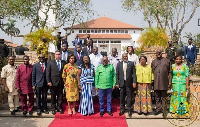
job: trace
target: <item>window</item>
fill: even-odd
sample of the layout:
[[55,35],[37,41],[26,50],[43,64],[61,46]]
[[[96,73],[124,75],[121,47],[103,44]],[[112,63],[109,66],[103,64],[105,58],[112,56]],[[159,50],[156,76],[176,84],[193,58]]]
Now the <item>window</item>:
[[79,33],[82,33],[82,30],[79,30]]
[[125,30],[125,33],[128,33],[128,30]]
[[91,30],[91,33],[94,33],[94,30]]
[[114,33],[117,33],[117,30],[114,30]]
[[101,30],[98,30],[98,33],[101,33]]
[[86,33],[86,30],[83,30],[83,33]]
[[90,30],[87,30],[87,33],[90,33]]
[[96,29],[95,32],[96,33],[98,33]]
[[110,33],[113,33],[113,30],[110,30]]
[[72,30],[72,33],[74,33],[74,30]]
[[109,33],[109,30],[106,30],[106,33]]
[[135,31],[134,32],[135,34]]
[[105,33],[105,30],[102,30],[102,33]]
[[118,33],[121,33],[121,30],[118,30]]
[[124,30],[121,30],[121,33],[124,33]]

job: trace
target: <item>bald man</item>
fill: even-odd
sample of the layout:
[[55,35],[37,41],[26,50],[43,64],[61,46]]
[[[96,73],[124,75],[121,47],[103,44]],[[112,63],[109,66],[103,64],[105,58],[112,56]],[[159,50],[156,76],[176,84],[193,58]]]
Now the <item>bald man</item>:
[[108,64],[108,57],[106,56],[104,56],[102,60],[102,64],[98,66],[96,71],[95,74],[95,86],[96,88],[99,92],[99,96],[100,112],[100,113],[101,118],[104,114],[104,98],[106,93],[107,103],[107,111],[110,116],[113,116],[111,108],[112,90],[113,89],[115,88],[116,83],[116,79],[115,70],[113,66],[114,65]]
[[156,52],[156,59],[152,61],[151,65],[154,76],[154,88],[156,104],[156,110],[155,115],[157,115],[163,112],[164,114],[163,110],[163,108],[165,112],[166,108],[167,107],[163,107],[164,103],[165,103],[165,99],[167,96],[168,84],[171,88],[171,73],[172,71],[170,62],[171,61],[166,58],[162,57],[162,52],[159,48]]

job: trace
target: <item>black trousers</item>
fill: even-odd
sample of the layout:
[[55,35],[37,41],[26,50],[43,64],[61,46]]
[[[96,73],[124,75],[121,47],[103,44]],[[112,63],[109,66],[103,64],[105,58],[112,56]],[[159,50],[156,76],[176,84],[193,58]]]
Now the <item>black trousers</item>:
[[[37,85],[35,90],[37,91],[35,91],[36,97],[36,102],[37,110],[39,111],[43,110],[47,110],[47,92],[48,88],[47,84],[45,84],[41,87],[37,87]],[[41,101],[42,99],[42,103]]]
[[132,89],[133,89],[132,85],[128,84],[127,85],[125,80],[124,82],[124,86],[122,87],[120,87],[120,109],[121,111],[125,111],[125,99],[126,95],[127,97],[126,101],[127,99],[127,105],[129,112],[132,108]]
[[157,112],[162,111],[160,112],[166,111],[167,105],[167,99],[166,101],[167,94],[167,90],[154,90],[155,94],[156,106],[156,110]]
[[112,97],[115,98],[120,98],[120,92],[119,88],[115,88],[112,92]]
[[[58,111],[59,110],[62,109],[62,102],[63,92],[64,84],[61,83],[61,82],[57,85],[59,86],[51,86],[51,104],[52,110],[56,110],[56,106]],[[57,103],[57,107],[56,105]]]

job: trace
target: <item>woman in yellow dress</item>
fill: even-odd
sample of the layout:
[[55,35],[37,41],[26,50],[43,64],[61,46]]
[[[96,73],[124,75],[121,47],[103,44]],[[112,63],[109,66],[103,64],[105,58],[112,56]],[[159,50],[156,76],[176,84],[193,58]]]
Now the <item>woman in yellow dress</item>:
[[67,63],[69,63],[64,66],[64,67],[62,76],[65,83],[65,88],[66,96],[68,103],[68,114],[72,114],[73,111],[73,114],[76,114],[75,107],[76,101],[80,100],[79,99],[79,95],[78,84],[77,79],[78,67],[75,63],[76,63],[76,57],[72,54],[70,54],[67,59]]

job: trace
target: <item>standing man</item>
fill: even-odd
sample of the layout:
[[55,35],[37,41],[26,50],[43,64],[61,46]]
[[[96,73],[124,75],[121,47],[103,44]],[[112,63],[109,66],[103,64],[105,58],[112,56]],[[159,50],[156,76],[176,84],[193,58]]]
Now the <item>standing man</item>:
[[8,92],[8,102],[11,114],[11,115],[15,115],[15,112],[18,111],[19,103],[19,97],[17,89],[15,89],[15,80],[17,69],[18,68],[14,65],[15,59],[13,56],[9,56],[11,57],[8,57],[8,64],[2,68],[1,76],[3,85],[5,86],[5,91]]
[[128,57],[128,61],[130,61],[134,63],[134,65],[140,64],[139,63],[139,59],[137,55],[133,53],[135,52],[134,51],[133,46],[129,46],[127,47]]
[[90,34],[87,34],[87,37],[84,41],[84,46],[87,46],[87,41],[90,40],[91,40],[91,44],[93,49],[93,41],[90,36]]
[[195,62],[197,58],[196,46],[192,44],[192,38],[191,38],[188,40],[188,44],[190,45],[186,46],[185,47],[184,57],[187,61],[187,65],[190,66],[190,61],[193,67],[194,67]]
[[[47,63],[45,61],[45,56],[42,54],[39,55],[39,61],[41,61],[33,65],[32,78],[32,86],[35,91],[36,95],[36,101],[37,111],[37,115],[41,115],[41,112],[44,112],[46,114],[50,113],[47,110],[47,93],[48,87],[46,79],[46,71]],[[41,104],[41,98],[42,100],[42,107]],[[41,97],[42,94],[42,99]]]
[[168,47],[166,49],[166,58],[170,60],[171,64],[174,64],[175,60],[174,60],[176,55],[175,46],[174,48],[171,41],[169,42],[168,43]]
[[77,61],[76,60],[76,65],[79,66],[83,64],[83,56],[85,55],[83,51],[82,53],[82,49],[80,45],[76,45],[76,51],[74,53],[75,56]]
[[66,50],[68,50],[68,43],[63,43],[62,46],[61,56],[61,60],[67,61],[67,59],[70,53]]
[[[97,68],[101,63],[102,65],[102,60],[103,56],[102,55],[98,53],[98,47],[94,46],[93,49],[93,53],[89,55],[91,62],[91,64],[95,66],[94,71],[95,69],[95,73]],[[92,94],[93,98],[97,98],[98,96],[98,92],[95,88],[95,85],[94,85],[92,90]]]
[[[33,67],[30,63],[29,65],[29,56],[24,55],[26,56],[23,57],[24,63],[25,64],[20,65],[17,70],[16,77],[15,88],[19,91],[20,95],[21,103],[23,114],[24,115],[28,114],[27,113],[27,111],[29,111],[29,115],[32,115],[33,113],[34,99],[34,95],[32,87],[32,71]],[[29,103],[27,107],[27,104],[27,94],[29,97]]]
[[74,52],[76,51],[76,45],[80,45],[82,48],[82,41],[77,34],[74,41],[73,40]]
[[165,100],[167,96],[168,84],[170,88],[171,86],[171,73],[172,71],[170,61],[166,58],[162,57],[162,52],[159,48],[156,52],[156,59],[152,61],[151,65],[153,74],[154,74],[154,88],[156,104],[156,111],[155,115],[157,115],[163,112],[163,116],[164,114],[163,109],[166,110],[166,106],[163,107],[164,104],[165,106]]
[[[112,54],[108,57],[109,61],[110,64],[113,65],[113,66],[115,70],[116,73],[116,69],[117,65],[120,61],[120,59],[117,54],[117,48],[113,48],[112,50]],[[112,96],[113,100],[115,98],[120,99],[120,93],[119,88],[116,88],[116,86],[112,93],[113,98]]]
[[8,47],[5,43],[4,39],[0,39],[0,57],[4,58],[8,56],[9,55],[9,51]]
[[46,73],[46,77],[48,85],[51,87],[51,100],[52,114],[55,115],[56,113],[56,103],[57,105],[57,111],[59,111],[61,115],[62,113],[63,115],[62,103],[62,99],[63,93],[64,83],[62,79],[62,74],[64,66],[67,63],[63,60],[61,60],[61,55],[59,50],[58,49],[55,53],[55,60],[52,60],[48,63]]
[[85,55],[89,55],[93,52],[93,48],[92,41],[90,38],[89,41],[88,39],[85,47],[84,45],[83,51]]
[[106,93],[107,101],[107,111],[110,116],[113,116],[112,110],[111,109],[112,105],[111,103],[112,89],[114,89],[116,84],[116,77],[114,67],[110,64],[108,64],[108,57],[106,56],[104,56],[102,62],[104,63],[97,67],[97,69],[95,73],[95,86],[99,92],[99,96],[100,112],[100,113],[101,118],[104,114],[104,98]]
[[117,84],[116,87],[119,88],[120,86],[120,111],[119,116],[123,115],[125,112],[125,98],[127,95],[127,99],[128,114],[130,118],[132,115],[132,89],[136,87],[136,72],[134,63],[130,61],[128,61],[128,58],[127,53],[123,53],[122,56],[122,61],[117,64],[116,73],[117,80]]

